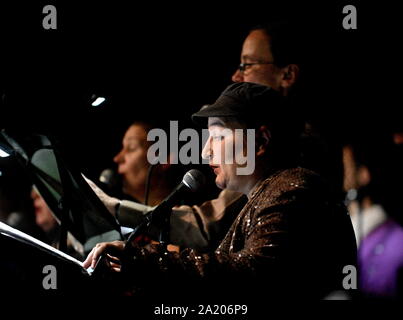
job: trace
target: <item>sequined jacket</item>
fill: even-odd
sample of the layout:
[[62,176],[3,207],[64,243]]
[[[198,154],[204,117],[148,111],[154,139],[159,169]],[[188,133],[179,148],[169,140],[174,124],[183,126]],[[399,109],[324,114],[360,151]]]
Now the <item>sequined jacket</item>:
[[325,183],[314,173],[301,167],[276,172],[256,186],[246,205],[239,214],[225,237],[213,254],[198,254],[196,250],[186,249],[179,253],[163,253],[158,246],[150,246],[137,251],[136,265],[140,273],[148,274],[146,286],[151,287],[150,278],[155,285],[161,288],[163,282],[168,282],[163,287],[168,289],[168,295],[175,287],[179,291],[193,294],[208,291],[208,295],[229,296],[252,295],[263,290],[265,296],[306,297],[321,298],[329,292],[341,288],[344,265],[355,264],[356,250],[355,240],[350,218],[343,206],[335,204],[327,190]]

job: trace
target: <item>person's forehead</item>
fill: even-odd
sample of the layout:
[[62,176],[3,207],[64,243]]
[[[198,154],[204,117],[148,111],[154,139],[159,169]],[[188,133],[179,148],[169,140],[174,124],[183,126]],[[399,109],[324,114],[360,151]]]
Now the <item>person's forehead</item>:
[[208,127],[217,127],[215,126],[222,127],[226,127],[225,122],[219,117],[209,117],[208,120]]
[[241,58],[245,60],[248,59],[271,59],[272,55],[269,42],[269,36],[262,30],[252,30],[246,38],[243,45],[242,50]]
[[208,129],[231,129],[229,130],[238,129],[243,129],[245,128],[241,122],[240,121],[240,120],[234,117],[224,117],[226,118],[218,117],[209,117],[208,120]]
[[147,136],[145,129],[142,126],[138,125],[132,125],[126,132],[124,137],[124,141],[130,142],[131,141],[141,141],[146,140]]

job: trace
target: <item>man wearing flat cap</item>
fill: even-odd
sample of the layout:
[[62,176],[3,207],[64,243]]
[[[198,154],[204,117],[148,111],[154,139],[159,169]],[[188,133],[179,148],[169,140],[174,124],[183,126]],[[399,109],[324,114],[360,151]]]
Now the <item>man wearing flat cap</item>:
[[[343,266],[355,264],[356,251],[354,234],[347,212],[335,204],[324,181],[316,174],[306,169],[298,167],[298,154],[295,147],[301,128],[297,119],[290,116],[291,108],[283,96],[269,87],[251,83],[236,83],[229,86],[220,96],[215,103],[193,115],[193,121],[208,124],[209,137],[201,155],[209,160],[209,164],[216,175],[216,186],[242,193],[248,197],[248,201],[236,218],[227,234],[214,252],[200,254],[192,249],[186,249],[178,253],[164,251],[160,245],[135,246],[130,252],[130,257],[122,256],[124,242],[103,243],[96,246],[84,262],[84,266],[94,266],[100,255],[111,250],[123,261],[124,274],[136,287],[140,287],[154,297],[157,291],[163,300],[173,296],[200,303],[206,297],[204,290],[208,289],[208,298],[227,299],[233,303],[237,299],[262,299],[266,301],[271,298],[323,298],[327,293],[343,287]],[[254,161],[254,171],[244,175],[241,169],[249,164],[235,161],[245,155],[248,161]],[[253,130],[253,148],[248,147],[247,130]],[[262,109],[266,117],[261,117]]]
[[[278,92],[283,96],[297,96],[301,61],[301,51],[306,50],[300,46],[299,28],[294,24],[282,22],[256,26],[251,29],[242,46],[240,65],[232,77],[233,82],[251,82],[267,86]],[[191,247],[200,250],[214,250],[224,237],[235,218],[247,201],[247,197],[240,193],[226,189],[222,190],[217,198],[207,201],[199,205],[174,207],[171,217],[171,227],[170,231],[172,244],[182,247]],[[334,185],[336,190],[338,184],[334,182],[333,176],[338,177],[339,172],[337,166],[332,163],[338,159],[337,155],[330,157],[326,146],[322,140],[317,141],[312,136],[304,134],[305,139],[300,141],[302,146],[308,141],[314,140],[315,148],[304,148],[303,152],[305,161],[302,165],[320,173]],[[142,216],[153,208],[128,201],[122,201],[108,196],[96,190],[102,201],[113,215],[125,226],[134,228]],[[290,122],[302,108],[298,110],[291,110],[286,116]],[[265,117],[267,113],[263,113],[264,105],[259,114],[247,113],[253,117]]]

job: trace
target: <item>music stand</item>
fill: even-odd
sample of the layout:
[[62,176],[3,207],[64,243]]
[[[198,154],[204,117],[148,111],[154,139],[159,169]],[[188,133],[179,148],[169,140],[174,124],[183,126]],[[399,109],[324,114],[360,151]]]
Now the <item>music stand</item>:
[[60,240],[60,250],[66,252],[67,232],[68,230],[77,240],[83,244],[85,252],[89,252],[96,243],[123,239],[118,223],[95,194],[82,175],[67,159],[62,153],[61,149],[56,140],[48,136],[33,134],[22,136],[12,135],[3,130],[0,134],[8,145],[7,149],[12,150],[11,157],[16,159],[21,166],[31,178],[35,186],[53,213],[60,224],[61,229]]

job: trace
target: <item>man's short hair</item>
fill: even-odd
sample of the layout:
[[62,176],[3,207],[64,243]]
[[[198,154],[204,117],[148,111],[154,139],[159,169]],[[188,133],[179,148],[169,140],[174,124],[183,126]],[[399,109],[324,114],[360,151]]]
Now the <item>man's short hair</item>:
[[298,152],[299,138],[303,130],[304,124],[299,112],[288,99],[270,87],[254,83],[242,82],[232,84],[225,89],[215,103],[204,108],[192,116],[193,122],[206,124],[207,117],[214,117],[229,118],[235,120],[249,129],[258,129],[262,126],[267,126],[272,138],[269,145],[271,159],[277,162],[275,166],[288,167],[295,164],[298,159]]
[[287,21],[276,21],[273,22],[256,25],[250,29],[250,32],[257,30],[262,30],[265,34],[269,36],[269,43],[272,53],[275,65],[279,67],[284,67],[290,64],[296,64],[300,65],[304,63],[303,54],[303,48],[305,47],[302,43],[302,39],[307,39],[303,35],[300,26],[297,26],[296,23],[291,23]]

